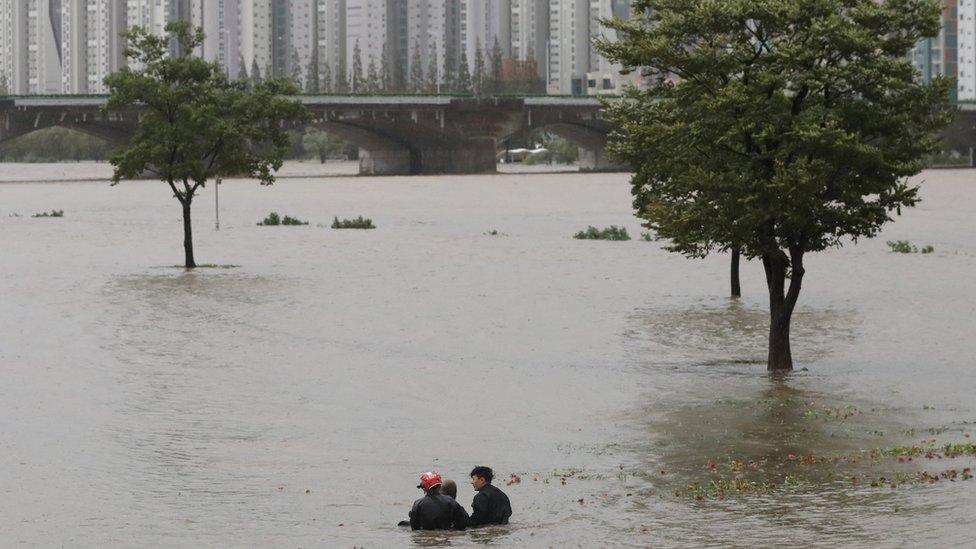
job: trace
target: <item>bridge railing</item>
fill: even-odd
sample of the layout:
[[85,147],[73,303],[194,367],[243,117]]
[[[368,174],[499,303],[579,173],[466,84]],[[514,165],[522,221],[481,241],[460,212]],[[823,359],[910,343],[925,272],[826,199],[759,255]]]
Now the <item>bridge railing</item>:
[[[465,93],[396,93],[376,92],[374,93],[298,93],[293,96],[300,97],[347,97],[351,98],[364,97],[408,97],[427,98],[431,97],[444,98],[477,99],[489,99],[493,98],[506,99],[521,99],[525,98],[540,99],[544,98],[579,99],[620,98],[620,95],[605,94],[601,95],[544,94],[515,93],[480,95]],[[109,94],[7,94],[0,96],[0,100],[7,99],[29,99],[40,98],[61,99],[84,98],[107,98]]]

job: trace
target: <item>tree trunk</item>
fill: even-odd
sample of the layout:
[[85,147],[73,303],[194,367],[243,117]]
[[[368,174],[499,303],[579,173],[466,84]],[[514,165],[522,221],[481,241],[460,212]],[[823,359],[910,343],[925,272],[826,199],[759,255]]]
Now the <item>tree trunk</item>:
[[[793,369],[793,363],[790,344],[790,329],[792,316],[799,294],[804,273],[802,261],[803,252],[798,248],[791,248],[789,257],[781,251],[764,254],[762,258],[770,297],[770,322],[767,367],[768,371],[788,371]],[[792,270],[788,290],[786,286],[787,270]]]
[[740,268],[740,250],[738,246],[734,246],[731,250],[731,296],[735,298],[741,297],[740,274],[739,276]]
[[185,260],[185,268],[190,269],[196,267],[193,252],[192,232],[191,221],[191,198],[187,197],[186,201],[182,201],[183,211],[184,242]]

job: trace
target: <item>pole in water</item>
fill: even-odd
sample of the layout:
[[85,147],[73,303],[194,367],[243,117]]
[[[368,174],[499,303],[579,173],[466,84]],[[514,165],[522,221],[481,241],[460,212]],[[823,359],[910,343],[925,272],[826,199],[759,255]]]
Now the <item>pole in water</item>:
[[215,188],[215,230],[219,231],[219,186],[221,183],[221,177],[216,177],[214,188]]

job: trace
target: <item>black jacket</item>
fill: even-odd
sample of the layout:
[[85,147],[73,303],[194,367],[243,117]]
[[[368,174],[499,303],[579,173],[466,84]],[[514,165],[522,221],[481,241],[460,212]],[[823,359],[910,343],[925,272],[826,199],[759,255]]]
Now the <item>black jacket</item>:
[[450,529],[465,530],[468,520],[468,513],[453,499],[446,495],[430,493],[415,501],[409,514],[411,530],[446,530]]
[[509,499],[502,490],[488,483],[475,496],[472,505],[472,513],[468,523],[471,526],[475,526],[491,524],[508,524],[512,511]]

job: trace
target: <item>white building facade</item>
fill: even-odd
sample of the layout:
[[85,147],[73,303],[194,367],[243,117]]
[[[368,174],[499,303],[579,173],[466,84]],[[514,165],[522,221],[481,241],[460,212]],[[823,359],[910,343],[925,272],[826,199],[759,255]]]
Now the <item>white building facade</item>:
[[[355,65],[354,58],[357,48],[360,54],[360,61],[365,72],[371,58],[375,59],[378,64],[381,59],[384,47],[389,47],[391,52],[400,50],[394,46],[396,42],[395,27],[390,24],[395,15],[394,10],[402,0],[346,0],[346,54],[345,69],[350,76]],[[353,77],[349,76],[350,83]]]
[[347,55],[346,12],[346,0],[317,0],[316,10],[317,16],[315,32],[317,39],[319,70],[320,74],[324,74],[326,66],[334,82],[336,74],[345,70]]
[[29,92],[28,47],[28,15],[31,5],[31,0],[0,0],[0,81],[10,94],[25,94]]
[[579,95],[585,93],[586,75],[589,71],[590,53],[590,0],[550,0],[549,23],[549,41],[547,69],[548,77],[547,91],[551,94],[574,94]]
[[545,78],[547,69],[549,26],[549,0],[511,0],[511,56],[513,60],[533,63],[536,67],[538,76]]
[[958,68],[957,92],[959,101],[976,101],[976,0],[959,0],[957,8],[958,18],[957,38],[958,42]]
[[496,41],[501,49],[502,59],[510,59],[512,42],[511,27],[511,0],[461,0],[460,9],[460,40],[466,51],[467,57],[473,68],[476,52],[480,48],[488,66],[488,59]]
[[62,90],[61,42],[62,38],[60,3],[47,0],[31,0],[28,7],[27,20],[27,59],[28,81],[27,92],[33,94],[60,94]]

